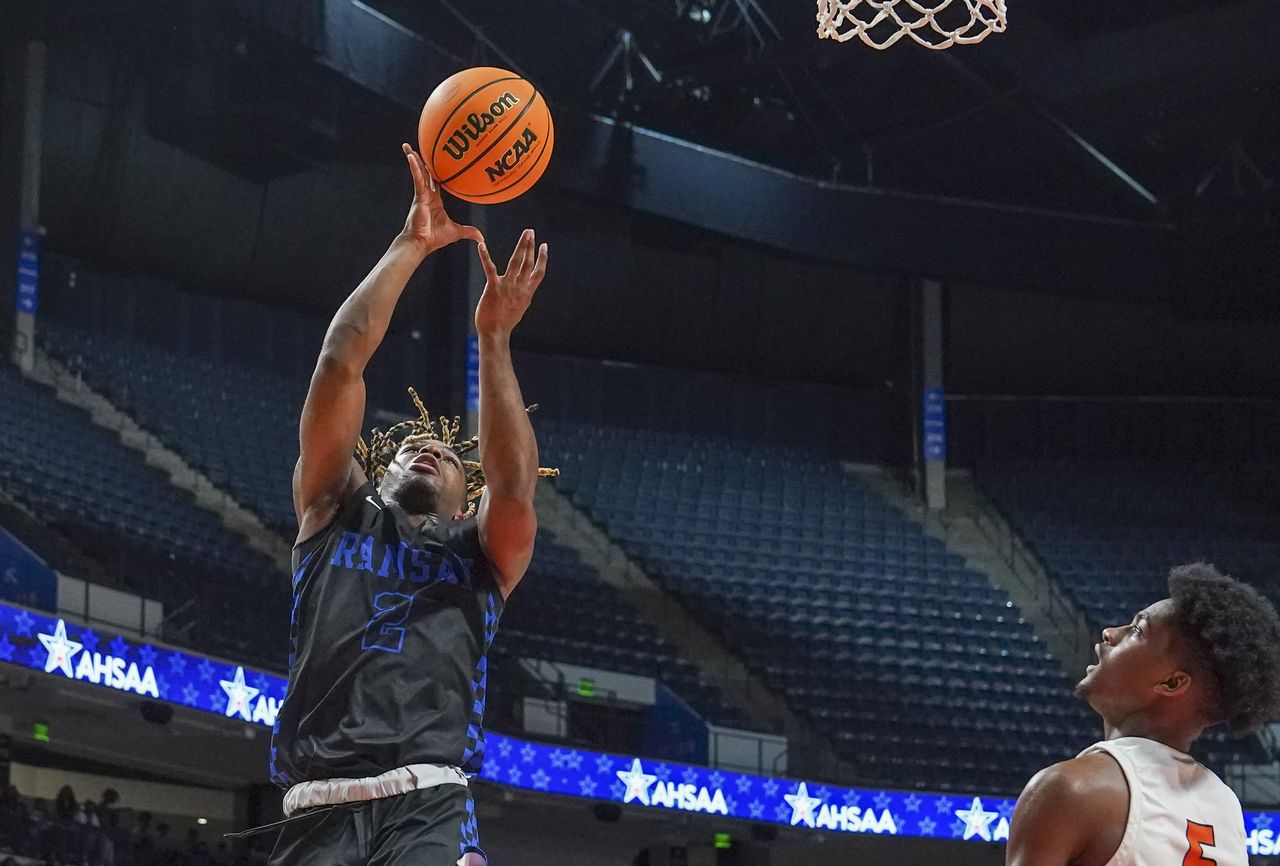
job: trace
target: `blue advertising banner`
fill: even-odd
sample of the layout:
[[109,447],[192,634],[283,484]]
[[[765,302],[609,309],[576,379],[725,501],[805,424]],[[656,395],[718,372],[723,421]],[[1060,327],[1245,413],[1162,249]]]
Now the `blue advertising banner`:
[[945,400],[943,388],[924,388],[923,393],[923,450],[925,460],[946,460]]
[[273,723],[287,686],[284,677],[125,637],[11,605],[0,604],[0,660],[59,676],[270,727]]
[[55,572],[39,557],[6,531],[0,527],[0,600],[46,610],[55,610],[57,601],[57,580]]
[[[490,732],[481,777],[497,784],[543,793],[812,829],[817,831],[997,843],[1007,840],[1015,799],[1000,795],[947,794],[842,787],[814,781],[787,779],[540,743]],[[142,695],[267,727],[272,727],[287,684],[284,677],[104,632],[12,605],[0,604],[0,660],[57,676]],[[1276,812],[1245,812],[1248,852],[1256,857],[1280,854]]]
[[37,312],[40,257],[39,252],[39,235],[32,231],[21,231],[19,238],[19,250],[18,273],[16,296],[16,310],[20,313],[25,313],[33,315]]

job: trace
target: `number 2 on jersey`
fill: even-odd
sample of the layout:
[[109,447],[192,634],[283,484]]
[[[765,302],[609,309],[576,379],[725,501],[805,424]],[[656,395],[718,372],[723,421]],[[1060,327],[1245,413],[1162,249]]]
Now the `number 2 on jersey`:
[[376,612],[365,628],[361,647],[366,650],[378,650],[397,654],[401,652],[406,631],[401,625],[409,618],[413,597],[406,594],[390,592],[383,592],[374,596],[373,603]]
[[1216,866],[1217,861],[1207,856],[1204,850],[1204,846],[1214,847],[1215,843],[1215,834],[1213,825],[1201,824],[1188,820],[1186,831],[1188,849],[1183,862],[1183,866]]

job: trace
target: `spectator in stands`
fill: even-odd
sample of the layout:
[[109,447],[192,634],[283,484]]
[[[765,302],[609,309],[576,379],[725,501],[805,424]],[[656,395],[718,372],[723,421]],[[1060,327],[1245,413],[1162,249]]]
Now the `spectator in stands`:
[[0,790],[0,845],[18,854],[26,854],[30,852],[31,847],[28,829],[29,821],[28,811],[15,786],[9,785]]
[[100,806],[92,801],[86,801],[76,819],[79,826],[79,848],[80,856],[86,866],[108,866],[114,858],[110,852],[113,846],[102,824],[102,812]]
[[131,833],[128,846],[132,864],[138,864],[144,866],[151,860],[155,847],[155,839],[151,825],[153,815],[148,811],[141,811],[136,817],[136,825]]
[[117,805],[119,801],[119,794],[114,788],[108,787],[102,793],[99,804],[99,817],[102,825],[106,827],[108,820],[108,816],[117,812]]
[[154,845],[151,855],[151,866],[176,866],[179,852],[176,840],[171,837],[169,825],[164,822],[157,824]]
[[41,857],[54,866],[64,866],[80,859],[78,823],[80,810],[72,788],[64,785],[57,794],[53,806],[53,813],[43,827],[41,834]]
[[1169,597],[1138,612],[1128,625],[1105,629],[1095,650],[1099,660],[1088,667],[1076,690],[1102,718],[1106,738],[1074,759],[1044,769],[1029,782],[1014,811],[1006,860],[1013,866],[1100,866],[1107,863],[1247,864],[1243,813],[1234,792],[1188,754],[1194,742],[1210,726],[1223,725],[1240,734],[1253,732],[1280,714],[1280,619],[1271,603],[1255,590],[1202,563],[1173,568],[1169,578]]
[[184,866],[205,866],[208,862],[208,847],[199,837],[199,831],[195,828],[190,828],[182,849]]
[[[272,863],[376,862],[401,866],[484,866],[466,774],[479,772],[483,753],[482,727],[488,651],[505,599],[526,572],[537,530],[532,497],[539,473],[537,446],[513,367],[509,340],[546,272],[547,247],[537,248],[532,229],[521,234],[505,274],[499,275],[477,228],[456,225],[445,213],[441,192],[416,152],[404,145],[416,193],[406,224],[380,262],[339,308],[325,337],[300,420],[300,453],[292,489],[299,527],[295,549],[295,659],[273,742],[272,779],[286,788],[285,812],[309,811],[281,829]],[[474,314],[479,353],[479,439],[456,442],[457,425],[437,425],[418,401],[419,419],[373,435],[366,447],[359,435],[365,409],[364,370],[381,343],[407,281],[427,255],[464,237],[476,241],[487,282]],[[483,468],[462,458],[477,448]],[[472,521],[469,502],[480,499]]]
[[106,839],[106,850],[104,856],[104,863],[114,863],[117,859],[127,856],[130,849],[129,833],[121,827],[120,819],[121,813],[116,809],[106,809],[103,821],[103,829]]

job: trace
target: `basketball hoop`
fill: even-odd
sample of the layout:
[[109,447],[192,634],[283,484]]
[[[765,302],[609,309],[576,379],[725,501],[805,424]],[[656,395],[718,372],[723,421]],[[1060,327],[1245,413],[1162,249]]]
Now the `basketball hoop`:
[[992,33],[1003,33],[1007,26],[1006,0],[817,0],[818,37],[844,42],[856,37],[872,48],[884,51],[905,36],[930,49],[943,50],[958,44],[973,44],[981,41]]

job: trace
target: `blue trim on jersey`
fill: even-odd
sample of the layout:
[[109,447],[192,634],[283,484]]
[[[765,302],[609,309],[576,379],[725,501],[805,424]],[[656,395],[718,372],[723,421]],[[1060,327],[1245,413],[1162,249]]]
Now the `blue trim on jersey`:
[[[313,557],[320,547],[316,547],[304,557],[292,579],[292,585],[294,592],[294,600],[291,611],[289,634],[290,638],[290,650],[288,660],[289,672],[291,681],[298,646],[297,623],[302,594],[297,589],[305,570]],[[272,782],[282,786],[292,785],[292,781],[287,775],[278,769],[277,763],[278,753],[276,743],[280,727],[280,713],[277,713],[271,739],[269,769],[269,775]],[[284,699],[288,697],[288,689]]]
[[466,815],[460,824],[460,843],[459,848],[460,858],[472,851],[483,854],[479,846],[480,842],[474,803],[471,793],[467,790],[465,805]]
[[487,654],[496,634],[499,618],[495,594],[491,591],[487,596],[484,641],[481,656],[477,663],[472,681],[472,696],[473,700],[467,732],[468,745],[463,754],[461,764],[462,769],[469,773],[478,773],[482,767],[485,748],[483,720],[487,697]]

